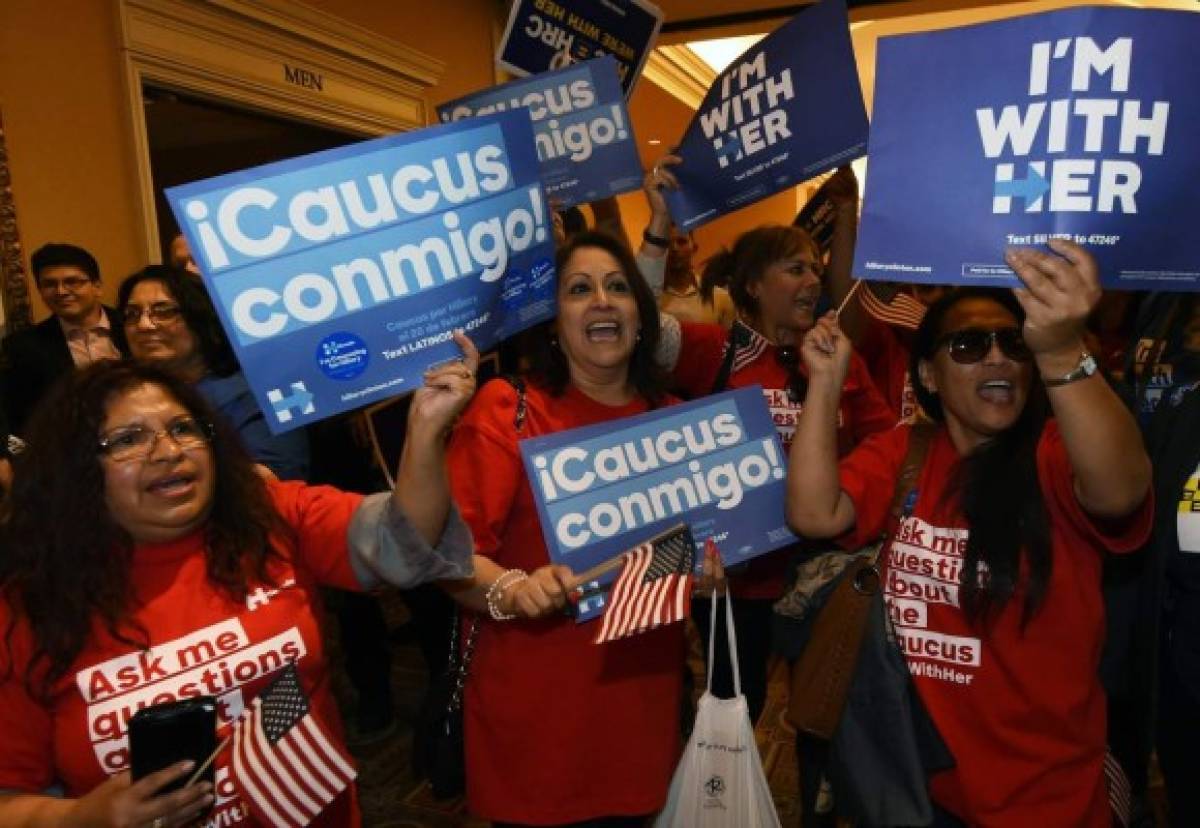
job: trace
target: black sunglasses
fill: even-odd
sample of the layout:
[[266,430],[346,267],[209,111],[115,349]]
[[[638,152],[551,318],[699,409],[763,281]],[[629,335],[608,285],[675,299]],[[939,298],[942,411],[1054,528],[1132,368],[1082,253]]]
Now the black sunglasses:
[[787,393],[790,401],[794,404],[801,403],[806,395],[807,385],[806,380],[799,370],[800,353],[797,347],[790,345],[781,345],[776,348],[775,356],[778,363],[788,370],[788,386]]
[[991,350],[994,345],[998,345],[1002,353],[1010,359],[1019,362],[1031,361],[1033,355],[1024,341],[1020,329],[1015,327],[988,330],[971,328],[948,333],[937,339],[936,348],[946,345],[951,359],[959,364],[974,364],[984,359]]

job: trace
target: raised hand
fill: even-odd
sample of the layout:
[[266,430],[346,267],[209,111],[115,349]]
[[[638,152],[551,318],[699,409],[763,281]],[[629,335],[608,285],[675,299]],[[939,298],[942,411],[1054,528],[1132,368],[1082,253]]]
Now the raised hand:
[[807,369],[810,384],[825,381],[840,389],[847,375],[852,351],[849,339],[840,329],[835,312],[830,311],[820,318],[805,335],[801,347],[801,355]]
[[682,159],[675,155],[667,155],[657,161],[650,171],[644,177],[643,186],[653,217],[668,217],[668,207],[663,193],[665,189],[675,190],[679,189],[679,182],[670,168],[682,163]]
[[409,412],[409,434],[424,437],[430,437],[442,434],[450,427],[474,394],[479,360],[478,350],[467,336],[461,330],[453,332],[454,340],[463,351],[463,357],[459,360],[437,366],[426,372],[424,379],[424,386],[415,392]]
[[1006,260],[1025,287],[1013,289],[1026,314],[1023,336],[1028,347],[1036,354],[1074,353],[1076,359],[1081,349],[1086,320],[1102,295],[1096,261],[1083,247],[1065,240],[1053,239],[1048,243],[1054,254],[1027,248],[1011,248],[1006,253]]
[[837,206],[847,205],[857,207],[859,196],[858,180],[852,168],[847,165],[839,168],[823,185],[830,200]]

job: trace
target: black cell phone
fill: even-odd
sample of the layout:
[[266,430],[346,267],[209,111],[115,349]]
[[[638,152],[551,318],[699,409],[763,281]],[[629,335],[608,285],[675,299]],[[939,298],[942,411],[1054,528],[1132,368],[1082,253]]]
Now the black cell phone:
[[[131,771],[134,781],[181,761],[190,759],[199,767],[205,762],[216,748],[217,714],[215,697],[203,696],[154,705],[140,710],[131,717],[128,728]],[[189,779],[185,776],[158,791],[159,794],[169,793],[182,788]],[[200,780],[212,783],[215,778],[213,762],[201,773]]]

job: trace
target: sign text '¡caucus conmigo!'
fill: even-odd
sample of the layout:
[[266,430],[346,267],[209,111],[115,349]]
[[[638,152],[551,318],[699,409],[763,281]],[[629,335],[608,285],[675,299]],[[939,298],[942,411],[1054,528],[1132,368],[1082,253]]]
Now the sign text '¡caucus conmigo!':
[[360,256],[328,268],[328,273],[302,272],[290,277],[279,291],[259,285],[242,290],[229,305],[230,318],[243,334],[256,339],[272,338],[291,326],[316,324],[340,315],[409,295],[475,272],[486,283],[503,275],[511,252],[520,252],[547,238],[546,218],[539,188],[529,188],[527,203],[496,215],[486,215],[465,227],[454,209],[508,190],[513,180],[503,146],[490,143],[469,152],[465,151],[368,173],[302,190],[284,199],[263,182],[226,191],[212,208],[203,198],[191,198],[185,205],[213,278],[240,261],[265,259],[441,212],[441,219],[421,242],[381,248],[372,257]]

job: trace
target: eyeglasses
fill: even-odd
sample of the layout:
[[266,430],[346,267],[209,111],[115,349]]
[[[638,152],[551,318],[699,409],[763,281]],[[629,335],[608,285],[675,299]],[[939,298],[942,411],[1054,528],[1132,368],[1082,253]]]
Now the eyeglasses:
[[69,277],[58,280],[54,280],[44,279],[38,282],[38,287],[40,291],[47,292],[54,292],[61,288],[73,293],[82,289],[86,286],[92,283],[92,280],[84,277]]
[[146,458],[152,454],[159,438],[166,435],[183,451],[208,445],[214,436],[214,427],[210,424],[188,416],[173,421],[165,429],[157,430],[135,425],[117,429],[101,437],[98,443],[98,451],[116,462],[123,462]]
[[797,347],[790,345],[781,345],[776,348],[775,354],[777,362],[788,370],[788,387],[787,392],[789,400],[794,404],[802,402],[806,394],[807,388],[806,380],[799,370],[800,355]]
[[181,318],[182,312],[180,305],[166,303],[156,303],[143,308],[137,305],[127,305],[123,312],[123,321],[126,326],[134,326],[140,323],[143,316],[148,315],[152,323],[157,326],[171,323]]
[[1032,359],[1032,353],[1024,341],[1019,328],[1011,327],[989,330],[970,328],[948,333],[938,339],[937,346],[946,345],[951,359],[959,364],[974,364],[983,360],[995,344],[999,346],[1002,353],[1011,360],[1025,362]]

